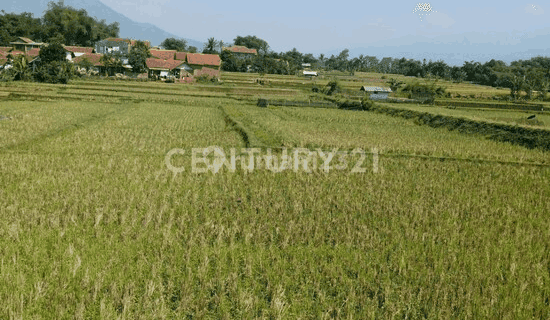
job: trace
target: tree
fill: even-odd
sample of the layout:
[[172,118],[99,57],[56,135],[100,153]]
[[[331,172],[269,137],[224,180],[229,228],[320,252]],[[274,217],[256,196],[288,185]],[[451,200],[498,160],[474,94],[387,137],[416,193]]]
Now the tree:
[[182,52],[182,51],[186,51],[187,47],[187,42],[184,38],[179,39],[173,38],[166,38],[161,44],[161,46],[168,50],[174,50]]
[[204,47],[202,53],[207,54],[212,54],[216,53],[216,50],[217,42],[214,37],[210,37],[204,45]]
[[13,41],[18,37],[28,37],[36,41],[40,41],[42,37],[42,27],[40,18],[34,18],[32,13],[25,12],[20,14],[10,13],[6,13],[4,10],[0,10],[0,46],[9,46],[9,43]]
[[43,64],[47,64],[51,62],[57,61],[58,62],[62,62],[66,61],[66,51],[62,45],[58,42],[54,42],[42,48],[39,53],[40,63]]
[[218,52],[221,54],[223,50],[224,44],[223,40],[219,40],[217,44],[218,48],[219,48]]
[[12,80],[21,80],[23,81],[30,80],[31,74],[29,68],[29,62],[26,55],[19,54],[14,57],[11,62],[12,67],[7,71]]
[[119,25],[117,22],[107,25],[104,20],[99,21],[92,17],[88,16],[87,11],[83,9],[78,10],[64,4],[62,0],[57,3],[53,2],[48,2],[48,9],[46,10],[42,19],[42,24],[44,37],[43,41],[51,42],[52,38],[61,35],[63,38],[62,43],[66,45],[88,46],[92,46],[98,41],[107,37],[117,37],[119,32]]
[[197,47],[193,46],[189,46],[187,50],[189,53],[197,53],[198,50]]
[[244,46],[251,49],[256,49],[259,53],[264,55],[268,53],[269,49],[269,45],[266,41],[255,36],[249,36],[251,35],[243,37],[241,36],[237,36],[234,40],[234,45]]
[[118,52],[115,52],[111,53],[105,54],[100,58],[100,62],[104,65],[103,66],[107,68],[109,75],[113,76],[115,72],[118,72],[123,70],[122,55]]
[[349,69],[348,61],[349,55],[349,49],[344,49],[338,56],[336,59],[337,59],[337,69],[341,71],[344,71]]
[[318,61],[318,67],[324,69],[325,65],[326,58],[324,54],[321,53],[319,56]]
[[56,84],[59,83],[63,84],[67,84],[74,74],[74,65],[66,61],[52,61],[46,64],[41,64],[37,71],[33,74],[36,81]]
[[237,61],[231,51],[225,50],[220,54],[220,58],[222,62],[221,69],[224,71],[236,72],[238,69],[238,61]]
[[132,47],[128,57],[128,64],[132,67],[132,71],[136,73],[143,73],[147,71],[147,67],[146,62],[147,58],[152,56],[147,45],[142,41],[136,41],[135,45]]
[[390,89],[394,92],[398,90],[401,86],[401,85],[406,84],[402,81],[400,81],[394,78],[390,78],[386,83],[390,85]]

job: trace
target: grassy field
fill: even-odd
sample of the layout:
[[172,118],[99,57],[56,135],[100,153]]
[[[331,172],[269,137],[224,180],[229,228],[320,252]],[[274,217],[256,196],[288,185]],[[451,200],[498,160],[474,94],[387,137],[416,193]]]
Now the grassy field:
[[[550,158],[548,152],[492,141],[479,136],[416,125],[413,121],[371,112],[297,107],[256,107],[256,99],[307,98],[312,83],[295,76],[269,76],[269,86],[253,84],[254,74],[226,74],[224,85],[176,85],[114,81],[77,81],[64,87],[24,83],[0,86],[0,119],[0,314],[0,319],[343,319],[550,318]],[[217,174],[191,172],[191,149],[217,145],[224,150],[258,147],[263,154],[269,146],[280,156],[282,148],[365,150],[364,173],[350,172],[359,159],[359,154],[349,155],[347,165],[325,172],[244,170],[239,160],[234,173],[223,167]],[[499,121],[520,116],[519,112],[437,109],[441,114]],[[171,164],[186,169],[176,175],[166,167],[166,153],[177,148],[186,152],[172,157]],[[377,74],[359,74],[353,79],[341,79],[348,88]],[[379,170],[374,173],[372,148],[379,149]],[[421,111],[432,107],[408,106]]]

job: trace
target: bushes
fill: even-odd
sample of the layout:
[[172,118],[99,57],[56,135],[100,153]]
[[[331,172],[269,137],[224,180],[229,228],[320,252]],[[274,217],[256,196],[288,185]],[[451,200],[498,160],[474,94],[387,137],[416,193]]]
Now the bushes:
[[216,78],[206,74],[203,74],[195,77],[195,81],[198,83],[206,84],[213,83],[218,83],[218,79]]
[[341,86],[337,78],[333,78],[327,85],[328,89],[326,93],[328,95],[332,95],[333,93],[337,93],[342,91]]
[[42,65],[38,68],[34,74],[34,79],[39,82],[52,83],[56,84],[58,83],[63,84],[67,84],[74,74],[74,66],[67,62],[52,61],[52,62]]

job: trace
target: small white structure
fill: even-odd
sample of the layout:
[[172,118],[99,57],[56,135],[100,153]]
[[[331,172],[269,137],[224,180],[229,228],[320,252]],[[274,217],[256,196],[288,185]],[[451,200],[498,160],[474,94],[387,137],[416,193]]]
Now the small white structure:
[[389,88],[376,87],[362,86],[360,90],[364,91],[368,94],[370,94],[370,99],[373,100],[384,100],[389,96],[387,95],[393,91]]
[[318,76],[318,72],[316,71],[305,71],[304,69],[303,74],[303,75],[307,77],[311,77],[315,76],[316,77]]

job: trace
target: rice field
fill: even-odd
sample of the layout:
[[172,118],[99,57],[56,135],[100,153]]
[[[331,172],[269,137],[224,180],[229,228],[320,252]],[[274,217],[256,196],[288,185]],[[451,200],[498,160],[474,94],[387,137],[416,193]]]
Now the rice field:
[[[257,98],[304,97],[310,95],[297,77],[274,76],[268,87],[253,84],[254,75],[229,74],[228,79],[242,82],[194,86],[108,81],[76,81],[66,86],[18,84],[0,86],[0,116],[0,122],[0,319],[333,319],[550,318],[550,158],[548,152],[490,140],[484,137],[417,125],[413,121],[372,112],[298,107],[256,107]],[[347,152],[359,148],[365,151],[362,174],[350,172],[360,155],[348,153],[347,164],[332,162],[330,170],[283,170],[277,173],[262,167],[246,171],[239,160],[233,173],[224,166],[217,172],[193,173],[193,148],[202,148],[217,146],[227,152],[232,148],[245,154],[255,147],[264,155],[269,147],[279,157],[281,148]],[[514,117],[514,112],[440,109],[441,113],[478,119]],[[171,165],[185,170],[175,173],[167,167],[167,154],[176,148],[185,152],[171,157]],[[373,148],[379,149],[378,170],[372,170],[375,163]]]

